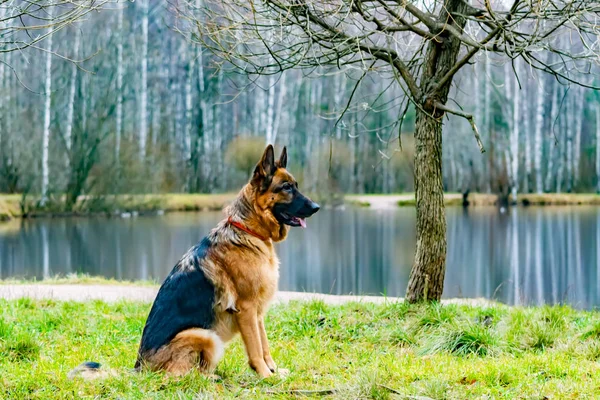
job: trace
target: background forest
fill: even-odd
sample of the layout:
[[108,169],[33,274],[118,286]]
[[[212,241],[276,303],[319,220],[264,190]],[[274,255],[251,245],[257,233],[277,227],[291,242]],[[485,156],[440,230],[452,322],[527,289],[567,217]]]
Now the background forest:
[[[374,71],[362,77],[362,71],[349,66],[308,71],[291,70],[278,75],[255,77],[245,75],[223,63],[187,37],[189,30],[178,16],[178,2],[147,0],[108,5],[31,47],[1,54],[0,70],[0,192],[63,194],[74,200],[78,195],[129,193],[196,192],[209,193],[234,191],[245,181],[266,143],[288,146],[291,169],[309,193],[388,193],[413,191],[413,147],[414,111],[409,111],[399,127],[398,118],[404,94],[389,78]],[[487,153],[480,153],[467,120],[451,116],[446,119],[444,131],[444,190],[507,193],[513,188],[519,192],[596,192],[600,170],[600,154],[597,150],[600,134],[600,104],[594,91],[556,81],[554,76],[539,74],[516,59],[512,64],[486,53],[459,74],[450,97],[475,115]],[[566,45],[571,40],[567,35],[556,39]]]

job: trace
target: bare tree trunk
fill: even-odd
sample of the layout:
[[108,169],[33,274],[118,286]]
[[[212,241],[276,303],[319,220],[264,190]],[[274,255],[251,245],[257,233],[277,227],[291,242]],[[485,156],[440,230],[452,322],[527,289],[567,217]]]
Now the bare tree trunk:
[[[191,161],[192,146],[191,143],[193,120],[193,102],[192,89],[195,70],[195,66],[196,54],[193,52],[189,52],[190,59],[188,63],[187,79],[185,85],[185,118],[186,120],[184,142],[184,156],[187,162]],[[194,45],[194,49],[198,48]]]
[[554,155],[556,148],[558,144],[556,139],[554,135],[554,128],[558,114],[558,84],[554,82],[552,93],[552,98],[550,122],[548,126],[549,134],[551,141],[549,150],[546,177],[545,186],[545,190],[548,192],[552,190],[552,180],[554,176],[554,169],[553,165],[554,161]]
[[[508,176],[509,191],[512,186],[514,179],[511,160],[511,136],[513,132],[514,121],[512,117],[513,113],[509,106],[502,110],[505,111],[505,116],[508,126],[508,131],[504,138],[506,139],[503,153],[504,157],[504,162],[506,166],[507,178]],[[513,81],[512,81],[513,77],[510,66],[507,62],[504,66],[504,80],[505,96],[507,100],[512,98]]]
[[557,130],[558,134],[557,138],[558,144],[558,164],[556,178],[556,192],[560,193],[562,191],[563,177],[565,168],[566,152],[566,144],[565,135],[561,133],[566,131],[565,123],[569,123],[566,118],[560,118],[558,121],[558,126]]
[[[198,75],[199,85],[200,107],[200,118],[201,126],[198,138],[198,151],[202,150],[204,157],[202,157],[203,162],[202,167],[202,175],[207,178],[210,177],[211,172],[210,153],[210,149],[208,117],[209,110],[208,109],[207,100],[208,96],[205,84],[203,50],[200,46],[198,54]],[[202,2],[198,1],[198,5]]]
[[581,145],[581,138],[583,121],[583,117],[585,96],[585,92],[583,87],[578,87],[576,90],[576,97],[573,111],[574,115],[573,117],[575,133],[574,144],[574,153],[573,160],[574,174],[573,185],[575,186],[579,183],[580,175],[580,167]]
[[532,168],[532,156],[531,143],[530,120],[530,115],[531,109],[529,105],[528,98],[528,93],[527,86],[524,86],[523,95],[524,99],[523,104],[523,127],[525,143],[525,172],[523,182],[523,193],[529,193],[530,189],[530,184]]
[[[480,63],[474,64],[475,93],[473,97],[475,104],[475,117],[479,124],[484,124],[484,104],[485,100],[483,98],[484,93],[483,88],[485,84],[483,79],[485,74],[480,65]],[[469,173],[469,183],[467,187],[461,191],[463,194],[465,190],[479,190],[484,184],[486,174],[485,173],[485,159],[482,157],[475,158],[471,156],[469,158],[469,164],[471,166]],[[477,169],[480,173],[479,176],[474,176],[473,171]]]
[[[596,109],[596,165],[596,169],[597,189],[597,193],[600,193],[600,104],[597,104]],[[600,246],[596,251],[600,252]],[[600,263],[599,266],[600,267]]]
[[[415,170],[416,226],[417,241],[414,264],[410,275],[406,297],[407,301],[412,302],[432,300],[440,300],[443,292],[447,246],[442,174],[442,117],[435,107],[436,103],[446,104],[451,81],[441,86],[433,94],[426,91],[444,76],[456,62],[461,46],[459,39],[450,36],[441,42],[429,41],[425,64],[420,79],[421,88],[426,94],[423,99],[423,108],[418,108],[416,119],[415,142]],[[456,28],[462,31],[466,23],[466,19],[462,15],[467,4],[461,0],[446,0],[439,18],[448,21],[452,20]]]
[[567,123],[566,130],[566,173],[567,171],[566,180],[566,188],[568,194],[572,191],[573,179],[573,142],[574,104],[574,97],[570,93],[567,102],[566,125]]
[[275,114],[275,118],[273,126],[273,136],[272,140],[273,145],[276,142],[279,131],[280,123],[282,115],[283,106],[287,92],[287,79],[288,72],[283,72],[281,78],[279,82],[280,89],[278,99],[277,109]]
[[124,12],[123,5],[121,5],[118,12],[118,28],[119,36],[117,46],[117,69],[116,96],[117,94],[116,117],[115,144],[115,162],[118,167],[120,160],[120,153],[121,139],[123,120],[123,39],[124,41],[123,22]]
[[542,130],[544,123],[544,103],[545,97],[544,93],[545,85],[545,77],[540,75],[538,83],[536,113],[536,120],[534,144],[535,152],[534,161],[536,193],[541,194],[543,191],[542,168],[543,145],[542,138]]
[[[514,85],[513,98],[514,100],[512,129],[511,136],[511,174],[512,178],[511,187],[511,196],[513,201],[517,202],[518,181],[519,182],[518,176],[519,168],[519,135],[520,113],[520,99],[521,95],[518,80],[514,78]],[[517,59],[516,64],[517,72],[519,69],[519,62]]]
[[[213,152],[212,157],[214,157],[212,163],[214,164],[213,173],[211,176],[222,176],[222,167],[223,163],[222,159],[223,153],[222,144],[223,140],[222,119],[223,104],[215,104],[213,107],[213,120],[212,124],[213,128]],[[223,71],[222,68],[218,70],[217,77],[216,88],[215,93],[222,93]],[[213,190],[216,182],[211,181]],[[220,102],[217,97],[217,103],[221,103]]]
[[410,303],[421,300],[440,300],[443,290],[447,244],[446,239],[446,224],[443,193],[441,156],[442,150],[442,125],[441,120],[435,120],[419,110],[417,112],[415,138],[415,186],[417,217],[417,245],[415,260],[408,284],[407,299]]
[[[41,201],[42,205],[45,204],[48,198],[49,174],[49,147],[50,131],[51,109],[51,97],[52,53],[52,34],[50,34],[47,39],[46,53],[45,80],[45,96],[44,119],[42,153],[42,197]],[[52,16],[52,8],[50,8],[50,19]],[[52,28],[50,28],[50,32],[52,32]]]
[[147,104],[148,100],[148,81],[147,77],[148,71],[148,28],[149,0],[141,0],[140,5],[142,13],[142,44],[141,67],[141,75],[140,108],[140,121],[139,144],[139,157],[141,161],[144,161],[146,154],[146,145],[148,130]]
[[[74,62],[71,66],[71,79],[67,115],[67,122],[64,139],[67,151],[65,159],[67,170],[70,168],[70,154],[72,142],[72,133],[74,113],[74,104],[76,89],[77,66]],[[81,33],[80,29],[76,27],[75,41],[74,46],[74,59],[77,59],[78,55]]]
[[[8,96],[9,91],[10,89],[8,83],[8,75],[5,79],[5,66],[4,62],[0,62],[0,161],[3,161],[3,157],[5,157],[6,152],[2,150],[5,148],[3,146],[3,130],[8,130],[8,128],[5,123],[5,117],[9,112],[8,108],[9,106],[9,102],[4,100],[4,92]],[[7,8],[3,7],[0,10],[0,32],[4,29],[5,25],[2,21],[6,13]]]
[[[488,143],[492,144],[491,134],[492,130],[491,105],[492,95],[491,88],[493,84],[493,76],[491,68],[491,62],[489,57],[486,53],[485,62],[486,71],[485,88],[485,108],[484,112],[485,116],[485,125],[484,138],[488,138]],[[492,172],[493,164],[488,163],[487,172],[485,182],[486,192],[491,193],[491,188]]]
[[275,102],[275,75],[270,75],[268,83],[268,97],[266,113],[266,144],[274,144],[274,130],[273,132],[274,124]]
[[[342,96],[345,94],[346,78],[344,71],[340,71],[335,75],[334,94],[334,108],[336,115],[336,121],[337,119],[337,114],[342,112]],[[341,139],[342,135],[342,126],[341,121],[335,126],[335,136],[337,140]]]

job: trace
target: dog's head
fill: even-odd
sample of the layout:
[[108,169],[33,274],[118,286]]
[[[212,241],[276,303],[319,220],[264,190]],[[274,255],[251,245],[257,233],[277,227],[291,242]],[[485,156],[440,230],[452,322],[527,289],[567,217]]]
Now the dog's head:
[[299,191],[297,182],[291,174],[286,170],[287,162],[287,151],[285,146],[278,160],[275,162],[273,146],[268,145],[256,167],[250,182],[255,190],[257,206],[263,211],[272,215],[280,225],[297,226],[306,227],[305,219],[311,216],[320,209],[319,205],[304,195]]

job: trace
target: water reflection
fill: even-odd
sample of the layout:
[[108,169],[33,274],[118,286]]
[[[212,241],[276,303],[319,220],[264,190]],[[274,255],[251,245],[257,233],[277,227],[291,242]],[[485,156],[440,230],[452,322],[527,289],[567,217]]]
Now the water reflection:
[[[599,305],[600,271],[600,208],[590,207],[516,208],[501,214],[496,208],[449,209],[447,214],[449,243],[445,297],[487,297],[513,304],[536,304],[565,302],[587,308]],[[163,279],[180,256],[222,218],[220,213],[190,213],[126,219],[109,219],[97,218],[45,219],[0,224],[0,277],[43,277],[78,272],[122,279]],[[405,290],[415,247],[415,214],[412,208],[376,211],[363,209],[339,211],[324,210],[308,221],[308,229],[293,229],[287,242],[278,246],[282,264],[280,289],[342,294],[386,294],[392,296],[402,296]]]

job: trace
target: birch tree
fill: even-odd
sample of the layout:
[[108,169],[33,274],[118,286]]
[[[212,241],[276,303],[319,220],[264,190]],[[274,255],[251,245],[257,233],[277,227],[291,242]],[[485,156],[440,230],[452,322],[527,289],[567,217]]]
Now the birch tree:
[[185,145],[184,152],[186,160],[193,161],[191,158],[192,152],[191,148],[192,144],[193,111],[193,92],[192,92],[195,73],[196,52],[190,51],[189,53],[189,59],[187,69],[187,77],[185,87],[185,115],[186,119],[185,134],[185,140],[184,138]]
[[[44,112],[43,137],[42,144],[42,193],[41,204],[43,205],[48,201],[49,179],[49,146],[50,134],[52,85],[52,42],[53,44],[52,37],[53,27],[50,27],[47,36],[45,59],[45,76],[44,97],[45,95]],[[48,11],[51,19],[54,10],[51,7]]]
[[123,63],[123,50],[124,34],[123,29],[124,9],[124,5],[120,4],[117,13],[118,22],[117,27],[119,34],[117,41],[117,59],[116,100],[116,111],[115,144],[115,160],[118,166],[120,162],[121,141],[123,122],[123,76],[124,72]]
[[545,185],[547,191],[552,191],[552,180],[554,176],[554,167],[555,153],[558,149],[559,155],[560,153],[559,143],[554,133],[554,129],[559,112],[558,105],[559,85],[554,82],[551,100],[551,107],[550,120],[548,134],[550,141],[548,160],[548,164]]
[[568,96],[566,112],[566,146],[565,150],[566,154],[565,160],[566,166],[566,190],[568,194],[572,191],[573,179],[573,140],[574,118],[574,111],[575,105],[573,96]]
[[[70,155],[72,140],[72,136],[74,112],[74,108],[77,79],[77,72],[78,66],[74,63],[70,66],[71,70],[69,96],[68,102],[67,121],[64,138],[66,153],[65,162],[68,170],[70,167]],[[79,48],[81,36],[81,30],[76,29],[75,37],[74,50],[73,49],[74,58],[78,57]]]
[[148,118],[147,114],[148,92],[148,80],[147,76],[148,72],[148,26],[149,0],[140,0],[140,6],[142,19],[141,23],[142,29],[141,71],[140,90],[140,110],[139,117],[140,121],[139,134],[139,157],[141,161],[145,161],[146,151],[146,144],[148,132]]
[[583,119],[585,92],[583,87],[577,87],[575,94],[575,103],[573,112],[574,114],[573,119],[575,132],[574,143],[573,168],[573,185],[579,184],[580,174],[581,143]]
[[279,84],[279,88],[280,88],[278,96],[277,107],[275,114],[273,126],[273,138],[271,143],[275,143],[279,132],[281,119],[283,112],[283,108],[285,100],[287,93],[287,79],[288,73],[284,72],[281,77]]
[[[519,141],[520,119],[521,103],[520,105],[521,93],[518,79],[513,79],[512,82],[514,86],[512,93],[513,103],[512,126],[510,142],[511,144],[511,175],[512,179],[511,188],[511,195],[513,202],[517,202],[517,197],[519,178]],[[516,70],[519,71],[519,65],[518,60]]]
[[268,96],[267,107],[264,109],[266,122],[266,144],[274,144],[275,133],[274,130],[275,106],[275,75],[270,75],[268,82]]
[[523,88],[523,97],[525,100],[522,108],[523,114],[522,118],[525,143],[524,147],[525,155],[525,172],[523,182],[523,193],[530,193],[530,183],[532,171],[532,152],[531,141],[530,120],[531,108],[529,104],[529,86],[525,85]]
[[534,152],[535,189],[536,193],[540,194],[543,193],[542,164],[543,149],[542,132],[544,124],[544,111],[545,89],[545,76],[540,76],[537,81],[536,107],[535,120]]
[[[596,160],[596,184],[597,188],[596,189],[597,193],[600,193],[600,104],[597,104],[596,107]],[[600,251],[600,247],[599,249],[598,251]]]

